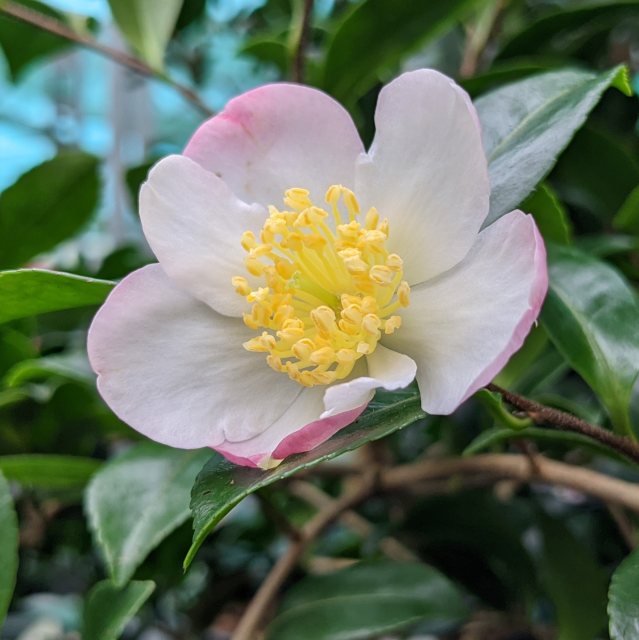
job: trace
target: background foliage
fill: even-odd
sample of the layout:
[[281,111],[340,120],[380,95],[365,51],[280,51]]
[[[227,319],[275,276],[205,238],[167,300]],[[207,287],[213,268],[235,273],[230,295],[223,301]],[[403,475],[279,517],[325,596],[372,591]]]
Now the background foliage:
[[[631,88],[639,85],[639,2],[594,0],[316,0],[0,0],[0,564],[0,624],[7,610],[2,639],[85,638],[89,640],[196,638],[334,639],[391,637],[473,640],[631,640],[639,637],[638,467],[639,413],[639,176],[638,101]],[[136,193],[154,159],[181,148],[197,124],[239,92],[268,81],[299,78],[334,95],[349,108],[366,142],[372,140],[375,99],[382,85],[403,70],[432,66],[456,78],[477,101],[494,190],[489,221],[518,206],[534,215],[549,247],[551,286],[538,326],[496,381],[504,388],[602,427],[613,439],[551,428],[552,416],[513,399],[483,390],[448,419],[423,415],[415,388],[378,395],[363,418],[312,453],[290,459],[270,473],[237,468],[207,451],[183,452],[144,441],[109,411],[96,394],[84,347],[88,322],[117,279],[152,260],[136,215]]]

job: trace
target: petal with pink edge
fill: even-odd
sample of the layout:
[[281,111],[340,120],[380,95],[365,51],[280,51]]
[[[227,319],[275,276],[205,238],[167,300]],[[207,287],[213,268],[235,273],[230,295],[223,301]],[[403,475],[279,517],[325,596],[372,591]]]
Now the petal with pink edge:
[[532,217],[514,210],[481,232],[476,243],[466,258],[452,269],[434,280],[412,288],[410,306],[404,310],[402,328],[384,341],[390,347],[409,354],[417,363],[417,378],[424,410],[432,414],[448,414],[477,390],[489,382],[503,367],[513,353],[519,349],[538,315],[547,290],[548,282],[545,246]]
[[343,184],[352,188],[355,160],[364,149],[354,124],[346,110],[328,95],[309,87],[283,83],[263,86],[243,94],[228,103],[224,111],[203,124],[196,132],[183,153],[224,180],[238,197],[247,202],[257,202],[264,205],[281,206],[284,190],[294,187],[307,188],[316,201],[321,200],[330,184]]
[[384,87],[380,93],[375,117],[376,133],[369,153],[360,159],[357,170],[356,193],[364,207],[376,206],[382,218],[387,217],[390,223],[389,248],[403,257],[405,277],[411,285],[423,282],[447,270],[464,258],[471,247],[488,212],[490,185],[478,118],[467,94],[450,79],[434,70],[419,70],[406,73]]
[[228,436],[240,440],[250,439],[281,418],[300,393],[302,387],[270,369],[258,356],[243,349],[242,343],[252,335],[241,321],[221,315],[177,288],[158,265],[150,265],[131,274],[116,287],[96,316],[89,331],[88,351],[91,364],[98,377],[98,388],[105,401],[122,420],[149,438],[174,447],[186,449],[220,445]]
[[249,205],[237,199],[223,181],[188,158],[174,154],[162,160],[153,167],[140,192],[140,216],[146,238],[166,274],[181,287],[222,314],[238,317],[249,308],[245,299],[236,293],[230,279],[237,275],[246,275],[244,264],[245,253],[241,246],[241,234],[248,229],[257,234],[267,216],[266,210],[257,204]]

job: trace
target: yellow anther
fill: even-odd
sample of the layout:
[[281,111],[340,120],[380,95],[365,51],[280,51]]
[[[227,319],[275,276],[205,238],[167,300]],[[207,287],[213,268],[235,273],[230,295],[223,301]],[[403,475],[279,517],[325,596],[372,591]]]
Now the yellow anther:
[[242,234],[241,241],[241,245],[247,252],[256,245],[256,239],[254,233],[250,231],[246,231]]
[[386,319],[384,325],[384,333],[388,335],[394,333],[397,329],[401,327],[402,321],[401,317],[397,315],[393,315]]
[[410,296],[409,298],[410,291],[410,287],[406,281],[402,281],[398,287],[397,292],[398,300],[401,306],[405,307],[409,306],[410,302]]
[[252,289],[247,278],[239,275],[231,278],[231,286],[253,306],[243,317],[246,327],[262,333],[243,344],[247,350],[266,354],[267,366],[304,386],[326,385],[350,376],[359,359],[374,352],[380,339],[400,328],[401,318],[396,311],[409,303],[409,285],[402,279],[403,263],[399,255],[389,253],[386,247],[389,225],[385,218],[381,223],[378,211],[373,206],[361,217],[359,203],[353,192],[341,185],[334,185],[326,191],[327,210],[313,204],[310,193],[304,189],[288,189],[284,198],[286,211],[268,206],[269,215],[259,234],[260,243],[253,232],[247,231],[241,237],[241,245],[247,252],[245,263],[247,271],[260,279],[261,286]]
[[369,276],[375,283],[383,286],[388,285],[392,282],[394,275],[392,270],[388,266],[382,265],[376,265],[371,268],[369,272]]
[[241,295],[246,296],[251,293],[251,289],[248,282],[246,278],[241,276],[235,276],[231,278],[231,282],[236,292]]

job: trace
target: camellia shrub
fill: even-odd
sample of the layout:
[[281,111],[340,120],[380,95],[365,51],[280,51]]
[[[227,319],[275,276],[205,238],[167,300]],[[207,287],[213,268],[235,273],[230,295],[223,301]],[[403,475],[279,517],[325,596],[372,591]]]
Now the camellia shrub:
[[314,640],[429,638],[441,640],[639,640],[639,318],[639,107],[633,87],[638,85],[639,3],[464,0],[395,3],[388,0],[320,1],[108,0],[97,2],[0,1],[0,45],[4,57],[0,137],[0,237],[0,619],[3,638]]

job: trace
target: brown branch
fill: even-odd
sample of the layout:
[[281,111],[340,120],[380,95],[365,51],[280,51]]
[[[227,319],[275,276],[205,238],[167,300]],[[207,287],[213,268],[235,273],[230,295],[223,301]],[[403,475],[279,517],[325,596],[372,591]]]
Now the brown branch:
[[493,384],[488,384],[485,389],[500,394],[506,402],[524,412],[535,422],[539,424],[551,424],[563,430],[579,433],[597,441],[617,451],[635,462],[639,463],[639,445],[628,438],[613,433],[570,414],[541,404]]
[[293,61],[293,80],[300,83],[304,81],[305,71],[305,59],[309,36],[310,26],[314,4],[314,0],[304,0],[304,4],[300,32]]
[[452,458],[436,460],[430,459],[386,470],[381,473],[378,486],[383,490],[395,490],[422,482],[454,477],[483,475],[495,479],[511,479],[532,484],[549,484],[568,488],[599,499],[603,502],[623,506],[639,514],[639,485],[610,477],[587,468],[578,467],[536,455],[534,469],[526,455],[514,454],[483,454],[468,458]]
[[158,70],[154,69],[138,58],[116,49],[102,44],[90,37],[76,32],[61,21],[33,10],[10,0],[4,0],[0,5],[1,12],[15,19],[62,38],[73,42],[97,53],[141,75],[159,80],[172,87],[204,114],[209,117],[213,115],[213,111],[209,109],[195,92],[188,87],[169,77]]
[[286,552],[277,561],[251,601],[232,636],[232,640],[253,640],[266,611],[287,577],[296,565],[300,557],[321,532],[344,512],[364,500],[372,491],[375,485],[376,474],[368,474],[358,478],[339,498],[320,511],[302,528],[299,539],[291,544]]
[[[336,500],[311,483],[302,481],[295,481],[288,486],[291,493],[319,509],[327,509],[336,502]],[[417,561],[419,557],[393,537],[387,536],[379,540],[379,548],[389,558],[398,561]],[[363,538],[370,536],[374,531],[374,525],[353,510],[343,512],[338,518],[339,522]]]

